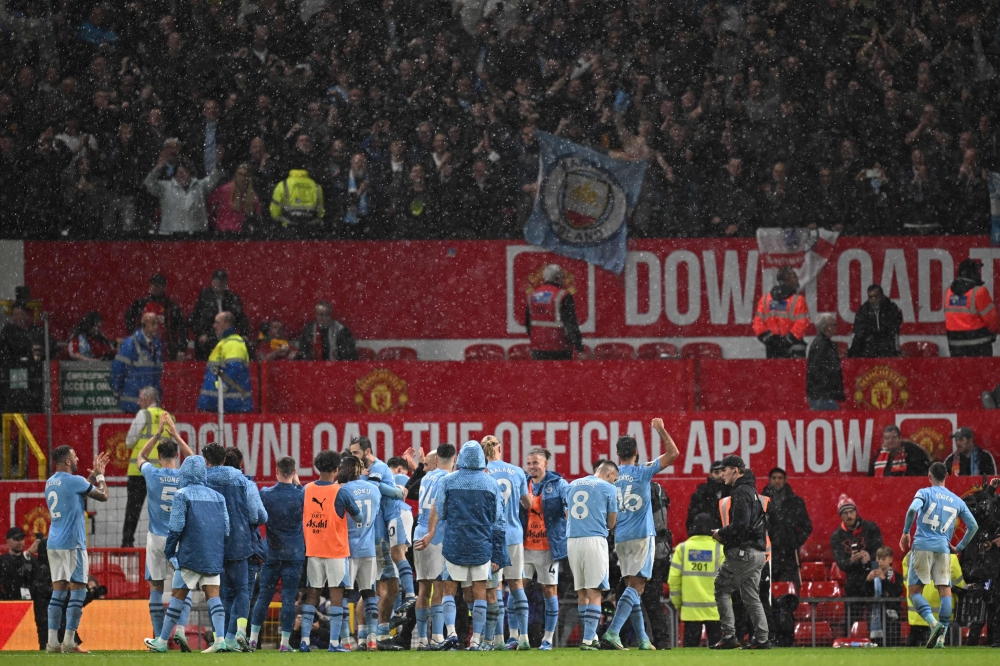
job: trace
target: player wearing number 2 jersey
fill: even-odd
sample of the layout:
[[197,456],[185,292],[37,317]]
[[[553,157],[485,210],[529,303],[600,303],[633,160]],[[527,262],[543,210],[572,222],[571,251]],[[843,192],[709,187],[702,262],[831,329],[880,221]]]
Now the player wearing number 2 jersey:
[[645,631],[640,598],[645,588],[645,581],[652,576],[655,529],[650,501],[650,484],[654,475],[674,461],[679,453],[674,441],[664,428],[662,420],[657,418],[652,421],[652,427],[659,435],[664,444],[665,452],[650,463],[638,465],[638,446],[635,438],[627,435],[619,438],[616,445],[619,462],[619,474],[616,484],[620,509],[615,530],[615,546],[622,574],[628,585],[618,603],[613,620],[603,639],[615,649],[626,649],[621,642],[619,632],[625,621],[630,618],[640,644],[640,649],[646,650],[653,649]]
[[[961,519],[966,524],[966,533],[955,549],[960,552],[971,542],[978,529],[978,524],[962,498],[945,488],[947,469],[941,462],[931,464],[928,477],[932,486],[918,490],[907,512],[903,535],[900,541],[900,547],[904,552],[911,544],[910,530],[912,525],[916,524],[907,582],[908,586],[921,586],[920,592],[911,593],[916,610],[931,628],[927,644],[927,648],[944,647],[943,639],[949,625],[952,611],[950,545],[957,521]],[[941,599],[939,614],[940,621],[936,621],[928,603],[922,593],[922,587],[930,584],[937,586]]]

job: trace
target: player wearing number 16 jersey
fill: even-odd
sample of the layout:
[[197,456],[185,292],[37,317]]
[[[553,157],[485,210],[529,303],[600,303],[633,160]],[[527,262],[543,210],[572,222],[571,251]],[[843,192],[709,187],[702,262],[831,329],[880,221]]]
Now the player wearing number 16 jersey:
[[593,476],[580,478],[570,484],[568,493],[569,505],[567,513],[567,547],[569,563],[578,597],[578,611],[583,623],[581,650],[597,650],[596,634],[601,614],[602,591],[609,589],[609,556],[607,538],[610,530],[615,528],[618,510],[617,490],[613,484],[618,478],[618,467],[613,461],[603,461],[596,468]]
[[621,643],[619,632],[625,621],[630,618],[640,644],[640,649],[648,650],[653,648],[645,632],[640,598],[646,582],[652,575],[655,529],[650,501],[650,484],[654,475],[672,463],[680,455],[672,438],[664,429],[662,419],[652,420],[652,427],[659,435],[664,444],[665,452],[652,462],[642,465],[638,464],[638,447],[635,438],[626,435],[619,438],[616,444],[619,461],[619,474],[616,484],[620,509],[615,530],[615,546],[622,574],[628,585],[617,605],[615,615],[604,640],[616,649],[626,649]]
[[[931,464],[928,477],[932,486],[918,490],[907,512],[903,535],[900,541],[900,547],[904,552],[910,545],[910,529],[915,522],[916,528],[907,581],[907,586],[919,586],[920,591],[910,593],[917,611],[930,627],[930,633],[927,648],[944,647],[943,638],[950,622],[952,608],[950,543],[959,517],[965,523],[967,532],[955,549],[960,552],[971,542],[978,529],[978,524],[962,498],[945,488],[947,469],[941,462]],[[922,593],[923,586],[934,583],[940,595],[939,621],[935,621],[929,605]]]

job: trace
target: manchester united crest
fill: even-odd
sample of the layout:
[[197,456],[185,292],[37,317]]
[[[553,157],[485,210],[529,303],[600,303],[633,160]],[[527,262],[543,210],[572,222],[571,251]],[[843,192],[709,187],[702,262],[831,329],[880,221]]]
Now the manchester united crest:
[[[923,426],[905,438],[917,444],[927,452],[931,461],[943,461],[951,451],[951,440],[948,434],[941,432],[934,428],[927,426]],[[946,451],[946,442],[949,448]]]
[[865,408],[881,410],[900,409],[905,407],[910,395],[907,386],[907,378],[889,367],[880,365],[872,368],[855,380],[856,388],[854,396],[857,404]]
[[111,458],[110,465],[118,468],[123,472],[128,468],[131,454],[131,450],[126,441],[127,430],[116,430],[112,436],[108,438],[105,444],[105,450]]
[[360,412],[367,413],[382,414],[403,411],[408,403],[407,382],[387,369],[377,369],[356,381],[356,389],[355,402]]

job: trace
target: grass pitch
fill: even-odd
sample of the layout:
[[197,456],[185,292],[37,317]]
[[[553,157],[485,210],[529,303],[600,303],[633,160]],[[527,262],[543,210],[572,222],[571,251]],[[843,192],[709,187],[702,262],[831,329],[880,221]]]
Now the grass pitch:
[[729,666],[742,663],[776,666],[834,666],[856,664],[862,660],[882,666],[939,666],[967,659],[993,664],[998,654],[987,648],[966,648],[931,650],[921,648],[878,648],[867,650],[856,649],[808,648],[777,649],[764,652],[728,651],[716,652],[703,648],[676,649],[671,651],[643,652],[633,649],[627,653],[614,651],[582,652],[577,649],[561,649],[550,651],[469,653],[465,652],[425,652],[329,654],[324,651],[305,654],[261,651],[251,654],[227,654],[212,655],[171,653],[155,654],[140,652],[96,652],[89,655],[49,655],[37,652],[6,652],[3,656],[15,658],[18,666],[37,664],[55,665],[62,661],[77,663],[88,662],[119,666],[143,663],[158,666],[177,664],[279,666],[311,663],[328,665],[334,662],[362,664],[366,666],[388,666],[401,663],[425,666],[470,666],[473,662],[479,666],[551,666],[605,666],[610,660],[623,666],[658,664],[675,660],[687,666]]

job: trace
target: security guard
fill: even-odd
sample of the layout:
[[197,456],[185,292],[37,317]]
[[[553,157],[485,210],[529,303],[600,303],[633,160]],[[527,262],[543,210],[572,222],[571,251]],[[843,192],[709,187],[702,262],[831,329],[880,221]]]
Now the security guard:
[[[911,551],[904,556],[902,563],[902,578],[907,599],[907,612],[910,631],[907,641],[908,647],[923,645],[927,642],[929,632],[929,628],[926,622],[915,610],[915,605],[911,596],[911,587],[907,584]],[[951,587],[965,589],[966,585],[958,556],[953,552],[950,556],[951,570]],[[939,620],[940,597],[936,586],[929,585],[924,587],[923,594],[930,607],[935,619]],[[919,586],[913,586],[915,590]]]
[[767,358],[804,358],[806,353],[805,334],[808,328],[810,319],[804,296],[798,293],[799,287],[798,277],[792,268],[786,266],[779,270],[777,277],[778,282],[769,293],[761,297],[752,324],[754,333],[765,346]]
[[[249,354],[246,343],[236,330],[235,318],[231,312],[221,312],[215,317],[214,326],[215,333],[219,341],[209,357],[198,402],[198,409],[204,411],[217,411],[219,381],[223,384],[223,405],[225,413],[245,413],[253,411],[253,403],[249,367]],[[217,377],[215,371],[220,371]]]
[[564,273],[558,264],[548,264],[543,270],[543,284],[533,290],[528,299],[526,310],[526,326],[531,342],[531,352],[534,360],[571,360],[574,346],[581,354],[584,349],[575,310],[575,303],[572,295],[564,287]]
[[272,218],[280,223],[283,230],[290,233],[315,233],[321,230],[325,213],[323,190],[310,176],[306,169],[291,169],[286,179],[277,184],[273,192],[272,199],[269,209]]
[[[773,611],[771,605],[771,571],[772,545],[769,533],[766,529],[764,536],[765,542],[765,564],[761,572],[758,590],[760,602],[767,620],[768,627],[777,627],[773,617]],[[747,614],[747,610],[741,597],[733,601],[734,614],[736,619],[737,635],[740,639],[748,629],[752,634],[753,626]],[[723,527],[730,525],[732,497],[719,498],[718,504],[721,523]],[[758,493],[757,498],[766,517],[769,511],[770,497]],[[771,632],[771,639],[779,638],[775,632]]]
[[982,261],[969,258],[960,263],[957,276],[947,291],[944,309],[947,335],[950,356],[993,356],[993,342],[1000,327],[1000,319],[991,297],[981,277]]
[[[149,439],[158,431],[163,416],[168,413],[159,406],[159,393],[155,387],[147,386],[140,389],[137,402],[139,409],[126,436],[126,445],[130,447],[130,458],[127,470],[127,490],[126,509],[123,524],[122,548],[130,548],[134,546],[134,537],[146,496],[146,484],[137,464],[137,456]],[[155,464],[158,459],[158,451],[155,445],[147,458]]]
[[709,646],[719,642],[722,636],[714,590],[715,573],[724,559],[723,547],[710,536],[716,524],[709,514],[699,513],[693,518],[690,538],[678,546],[673,553],[668,583],[670,591],[670,601],[679,612],[684,625],[683,647],[699,647],[703,625]]

